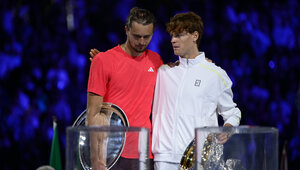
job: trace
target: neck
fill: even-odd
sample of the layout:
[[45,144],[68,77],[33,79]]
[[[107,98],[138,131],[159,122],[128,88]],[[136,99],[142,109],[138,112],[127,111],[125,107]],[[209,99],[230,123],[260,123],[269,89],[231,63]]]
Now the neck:
[[194,48],[194,49],[189,51],[187,54],[180,56],[182,58],[188,59],[192,59],[196,58],[199,54],[200,53],[198,49],[199,48]]

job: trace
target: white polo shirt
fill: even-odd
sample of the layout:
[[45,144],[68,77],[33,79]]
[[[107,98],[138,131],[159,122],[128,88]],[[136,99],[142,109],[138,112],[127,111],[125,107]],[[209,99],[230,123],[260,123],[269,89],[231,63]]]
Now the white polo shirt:
[[152,149],[154,156],[154,161],[163,161],[179,163],[186,148],[194,137],[195,129],[197,127],[212,126],[218,126],[218,114],[222,116],[224,120],[224,123],[229,123],[234,126],[238,126],[241,118],[241,113],[233,101],[233,94],[231,89],[232,83],[225,71],[213,63],[206,61],[204,52],[202,52],[194,59],[188,59],[180,58],[180,62],[179,66],[171,67],[164,65],[159,68],[157,78],[155,90],[152,114],[153,136],[152,145]]

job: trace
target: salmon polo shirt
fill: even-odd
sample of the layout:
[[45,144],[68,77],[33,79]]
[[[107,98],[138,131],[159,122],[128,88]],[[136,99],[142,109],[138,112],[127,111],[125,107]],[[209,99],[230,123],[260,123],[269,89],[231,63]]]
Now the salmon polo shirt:
[[[152,151],[151,153],[152,139],[151,124],[150,117],[154,92],[157,73],[158,69],[163,63],[159,54],[147,49],[141,56],[133,57],[129,55],[119,45],[105,52],[101,52],[94,57],[91,64],[88,83],[88,92],[90,92],[103,96],[103,101],[106,102],[115,104],[121,108],[125,113],[128,119],[130,127],[143,127],[148,128],[150,133],[149,138],[149,152],[150,150],[149,158],[153,158]],[[139,158],[138,153],[138,134],[127,134],[125,146],[121,156],[127,158]]]

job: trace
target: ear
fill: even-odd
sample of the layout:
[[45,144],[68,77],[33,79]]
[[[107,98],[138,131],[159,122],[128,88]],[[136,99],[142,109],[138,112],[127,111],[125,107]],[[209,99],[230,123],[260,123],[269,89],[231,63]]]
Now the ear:
[[126,26],[125,25],[125,30],[127,36],[128,34],[129,28]]
[[199,36],[199,32],[198,31],[194,31],[192,35],[193,35],[193,41],[196,42],[198,40]]

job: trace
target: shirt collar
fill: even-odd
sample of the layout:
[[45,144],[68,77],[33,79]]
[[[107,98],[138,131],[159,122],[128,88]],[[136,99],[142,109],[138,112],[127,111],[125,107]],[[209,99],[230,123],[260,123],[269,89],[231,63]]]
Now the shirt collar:
[[198,56],[197,56],[193,59],[188,59],[179,57],[180,65],[185,66],[183,67],[187,67],[195,65],[199,63],[204,60],[205,60],[205,54],[204,52],[200,52]]

